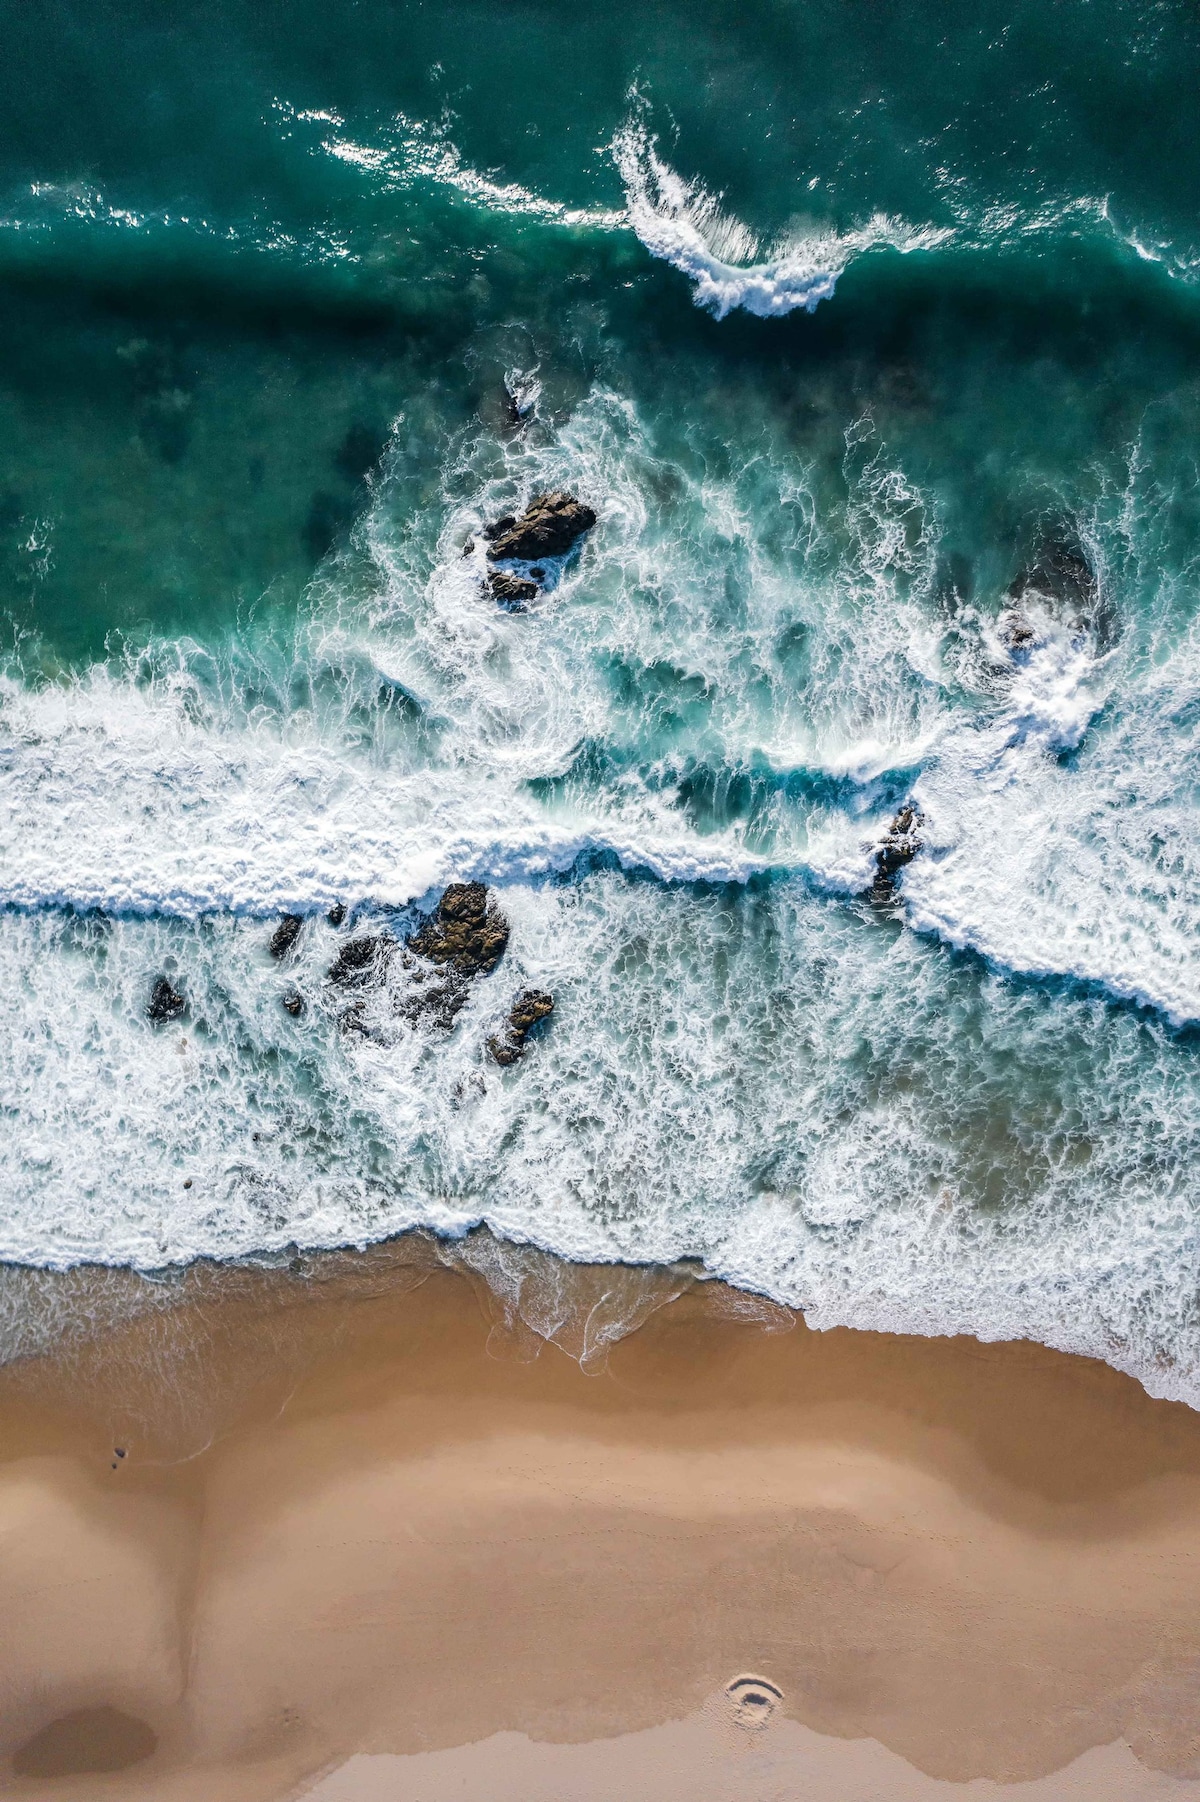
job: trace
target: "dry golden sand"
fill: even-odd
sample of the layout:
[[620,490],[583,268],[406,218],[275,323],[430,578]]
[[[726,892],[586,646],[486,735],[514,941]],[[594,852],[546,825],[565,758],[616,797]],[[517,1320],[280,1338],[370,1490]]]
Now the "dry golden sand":
[[[388,1252],[347,1264],[348,1278],[304,1286],[280,1276],[196,1283],[184,1305],[110,1330],[58,1359],[29,1360],[0,1373],[0,1788],[10,1795],[247,1802],[311,1793],[314,1802],[651,1802],[856,1802],[1009,1795],[1016,1802],[1200,1798],[1200,1669],[1200,1415],[1157,1401],[1107,1367],[1030,1346],[764,1328],[728,1317],[729,1296],[706,1284],[663,1307],[589,1375],[559,1350],[496,1330],[486,1291],[464,1274],[400,1263]],[[783,1696],[761,1728],[734,1721],[722,1686],[743,1671],[767,1679]],[[588,1272],[585,1285],[644,1280]]]

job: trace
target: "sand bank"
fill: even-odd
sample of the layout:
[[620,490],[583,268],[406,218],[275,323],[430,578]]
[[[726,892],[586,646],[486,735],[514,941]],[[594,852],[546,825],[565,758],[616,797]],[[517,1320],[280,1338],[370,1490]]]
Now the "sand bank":
[[[1108,1795],[1123,1802],[1200,1795],[1200,1415],[1149,1397],[1112,1369],[1031,1346],[769,1329],[714,1284],[688,1290],[584,1370],[557,1348],[496,1327],[496,1306],[474,1278],[381,1254],[355,1263],[353,1279],[305,1285],[269,1273],[197,1285],[181,1304],[0,1372],[0,1782],[12,1795],[247,1802],[311,1793],[320,1802],[663,1795],[661,1771],[674,1768],[690,1801],[947,1797],[949,1785],[984,1779],[1024,1802]],[[575,1276],[575,1332],[616,1288],[661,1301],[678,1282],[595,1272]],[[732,1722],[723,1687],[740,1672],[764,1679],[769,1718],[760,1726]]]

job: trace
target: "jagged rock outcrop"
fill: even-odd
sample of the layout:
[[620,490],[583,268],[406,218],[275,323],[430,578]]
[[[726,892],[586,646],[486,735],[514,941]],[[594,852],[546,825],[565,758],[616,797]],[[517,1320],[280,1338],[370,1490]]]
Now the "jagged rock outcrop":
[[397,941],[388,934],[359,936],[342,945],[335,960],[328,973],[328,981],[343,987],[361,988],[372,986],[384,979],[390,960],[397,950]]
[[303,916],[292,914],[285,914],[276,928],[269,943],[270,954],[277,959],[282,959],[291,950],[299,936],[303,925]]
[[294,1018],[302,1017],[306,1011],[306,1003],[300,993],[293,989],[285,992],[281,997],[281,1006]]
[[484,529],[484,536],[488,541],[488,558],[493,561],[510,560],[532,562],[566,555],[582,535],[595,525],[597,516],[592,508],[565,491],[553,491],[533,497],[522,516],[506,516]]
[[913,859],[921,848],[922,842],[919,832],[922,816],[912,803],[906,803],[895,816],[875,857],[875,875],[867,895],[874,905],[888,905],[895,899],[895,878],[899,871]]
[[150,1021],[156,1024],[168,1023],[181,1017],[186,1009],[186,997],[176,989],[164,974],[156,979],[146,1011]]
[[542,1020],[550,1016],[554,1008],[553,998],[543,991],[525,990],[515,1000],[502,1033],[489,1037],[487,1041],[488,1050],[495,1062],[503,1066],[510,1066],[519,1060],[524,1053],[530,1032]]
[[398,1013],[412,1022],[426,1019],[449,1030],[468,998],[473,979],[493,972],[507,948],[509,927],[482,883],[448,885],[436,909],[402,946],[388,934],[365,934],[344,943],[328,973],[328,981],[359,996],[340,1017],[347,1030],[364,1030],[364,991],[384,985],[394,960],[399,959],[408,979],[395,999]]
[[436,966],[448,967],[463,978],[492,973],[507,948],[509,932],[507,921],[491,899],[483,883],[450,884],[444,892],[436,910],[407,941],[408,949]]

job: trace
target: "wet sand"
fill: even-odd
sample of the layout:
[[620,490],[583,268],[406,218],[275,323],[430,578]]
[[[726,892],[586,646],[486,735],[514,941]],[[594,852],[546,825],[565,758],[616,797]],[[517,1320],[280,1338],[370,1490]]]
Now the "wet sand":
[[[688,1289],[584,1370],[560,1349],[498,1323],[498,1306],[477,1278],[381,1251],[314,1285],[271,1273],[195,1282],[182,1302],[0,1371],[0,1789],[11,1795],[254,1802],[311,1793],[315,1802],[632,1798],[931,1802],[979,1779],[1022,1802],[1200,1797],[1200,1417],[1103,1366],[1038,1347],[809,1330],[708,1284]],[[616,1306],[646,1310],[684,1284],[621,1272],[569,1273],[562,1340]],[[739,1720],[724,1687],[741,1672],[762,1680],[763,1719]]]

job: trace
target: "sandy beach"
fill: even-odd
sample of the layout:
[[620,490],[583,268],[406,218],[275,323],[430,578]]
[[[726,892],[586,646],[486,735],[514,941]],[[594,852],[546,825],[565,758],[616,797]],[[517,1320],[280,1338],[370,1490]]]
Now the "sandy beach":
[[[637,1796],[938,1798],[978,1779],[1027,1800],[1200,1796],[1200,1419],[1106,1367],[1028,1345],[816,1332],[710,1284],[688,1288],[587,1368],[510,1325],[478,1277],[380,1252],[317,1285],[270,1273],[194,1282],[190,1298],[0,1375],[0,1612],[4,1621],[0,1710],[5,1791],[15,1796],[376,1802],[376,1798]],[[644,1275],[579,1271],[568,1336],[606,1294],[650,1295]],[[761,1680],[748,1712],[724,1691],[740,1674]]]

